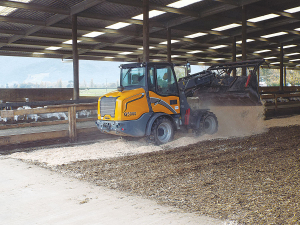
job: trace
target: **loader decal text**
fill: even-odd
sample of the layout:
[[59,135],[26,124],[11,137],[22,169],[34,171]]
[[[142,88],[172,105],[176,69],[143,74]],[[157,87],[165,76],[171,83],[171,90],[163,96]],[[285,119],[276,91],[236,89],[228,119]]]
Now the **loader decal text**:
[[126,112],[125,111],[124,116],[128,117],[131,116],[136,116],[136,112]]

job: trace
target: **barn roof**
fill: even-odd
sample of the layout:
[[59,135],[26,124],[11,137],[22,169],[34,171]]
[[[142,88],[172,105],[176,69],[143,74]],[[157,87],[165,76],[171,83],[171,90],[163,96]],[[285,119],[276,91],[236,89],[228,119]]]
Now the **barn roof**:
[[[241,60],[242,48],[242,6],[246,6],[247,14],[247,59],[265,58],[272,67],[279,67],[280,59],[280,48],[282,44],[284,51],[284,65],[290,68],[296,68],[300,63],[300,0],[185,0],[181,1],[171,0],[150,0],[150,36],[150,61],[166,61],[167,47],[167,28],[171,28],[172,42],[172,61],[181,63],[188,61],[194,64],[208,64],[232,61],[232,53],[233,45],[236,45],[237,60]],[[77,15],[78,39],[78,51],[80,59],[92,60],[134,62],[141,58],[143,53],[143,23],[141,15],[143,11],[143,1],[138,0],[0,0],[0,55],[7,56],[42,57],[67,59],[72,58],[72,46],[69,41],[72,37],[72,15]],[[191,4],[183,6],[178,3]]]

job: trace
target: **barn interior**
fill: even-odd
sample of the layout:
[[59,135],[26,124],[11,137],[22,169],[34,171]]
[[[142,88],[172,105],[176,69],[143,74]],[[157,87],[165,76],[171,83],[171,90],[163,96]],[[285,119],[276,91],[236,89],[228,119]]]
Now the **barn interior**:
[[[194,219],[197,225],[203,218],[198,216],[205,215],[220,221],[210,224],[299,224],[300,218],[299,208],[300,146],[299,142],[300,104],[299,72],[296,76],[297,83],[291,85],[287,79],[289,71],[300,71],[300,0],[98,0],[0,0],[0,56],[18,57],[51,58],[73,62],[73,88],[0,88],[0,164],[5,178],[1,179],[1,190],[8,195],[1,211],[5,216],[0,216],[4,223],[20,224],[20,222],[53,224],[59,221],[66,224],[72,224],[77,221],[88,223],[95,219],[106,224],[103,218],[113,224],[134,224],[127,218],[135,214],[136,224],[166,223],[181,224],[173,218],[187,218],[182,224],[187,224]],[[182,65],[189,64],[209,67],[219,64],[261,60],[265,61],[257,71],[258,80],[263,71],[269,70],[279,76],[275,86],[264,86],[258,82],[258,90],[261,106],[242,106],[238,109],[228,105],[210,108],[217,114],[220,131],[212,136],[205,135],[195,138],[191,132],[179,132],[172,142],[159,146],[150,145],[144,138],[119,138],[101,134],[96,126],[98,96],[80,96],[79,73],[80,63],[86,60],[127,63],[136,62],[170,62]],[[153,220],[159,208],[147,216],[139,217],[138,207],[132,203],[132,210],[123,217],[99,212],[98,193],[94,194],[99,186],[123,193],[118,200],[124,199],[131,204],[133,195],[156,201],[162,206],[176,207],[165,213],[167,220]],[[48,199],[45,192],[41,194],[40,190],[49,188],[37,183],[38,175],[29,181],[24,179],[40,173],[40,167],[47,168],[47,173],[38,176],[49,178],[45,183],[54,187],[58,179],[49,177],[58,173],[93,185],[89,193],[67,199],[65,197],[79,186],[72,179],[64,195],[59,197],[67,213],[57,212],[61,205],[44,210],[44,206],[54,206],[59,186]],[[19,181],[14,188],[4,189],[14,180]],[[191,103],[201,104],[200,98],[190,98]],[[39,210],[31,206],[37,203],[41,206]],[[106,205],[101,210],[106,208],[111,202],[103,201]],[[88,210],[82,211],[83,207],[91,206]],[[181,211],[191,214],[175,214]],[[115,209],[123,208],[112,204]],[[242,70],[236,73],[250,73]],[[20,169],[12,174],[14,168]],[[131,198],[124,197],[123,192]]]
[[1,118],[8,118],[29,113],[25,111],[13,112],[17,107],[23,106],[36,107],[50,105],[61,105],[79,103],[86,104],[90,107],[97,102],[97,98],[85,98],[79,95],[79,61],[84,60],[91,60],[129,62],[161,62],[165,61],[180,64],[186,64],[210,66],[220,63],[261,59],[266,61],[257,72],[258,80],[260,71],[264,68],[271,69],[277,69],[279,80],[277,86],[269,87],[258,87],[261,99],[264,104],[266,115],[274,115],[288,113],[297,113],[299,109],[299,86],[288,84],[286,80],[287,71],[299,69],[299,30],[300,25],[299,6],[296,0],[283,1],[279,0],[271,1],[249,0],[214,0],[172,1],[163,0],[157,1],[88,0],[82,1],[60,1],[14,0],[8,1],[0,0],[0,56],[56,58],[73,61],[73,88],[59,88],[53,89],[37,88],[33,89],[11,88],[0,88],[0,108],[12,110],[1,110]]

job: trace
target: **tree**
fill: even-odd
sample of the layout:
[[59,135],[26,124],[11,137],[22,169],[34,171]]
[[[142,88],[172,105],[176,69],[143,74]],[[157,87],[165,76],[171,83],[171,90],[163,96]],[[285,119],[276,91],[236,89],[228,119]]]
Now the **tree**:
[[45,88],[46,86],[46,84],[42,81],[41,80],[40,87],[41,88]]
[[83,82],[83,85],[80,87],[85,88],[87,87],[87,85],[85,79]]
[[[262,81],[266,82],[267,86],[280,86],[280,70],[278,69],[268,69],[264,68],[260,70],[260,81]],[[297,70],[287,70],[286,77],[286,85],[296,86],[300,85],[300,72]]]
[[56,84],[57,89],[58,88],[62,88],[62,81],[63,80],[59,79]]
[[288,85],[295,86],[299,86],[300,84],[300,74],[298,70],[287,70],[286,79],[286,84]]
[[91,78],[90,84],[90,88],[93,88],[94,86],[93,78],[92,80]]
[[280,84],[280,71],[277,69],[268,69],[264,68],[260,70],[260,81],[262,81],[266,82],[267,86],[279,86]]
[[73,80],[69,80],[67,86],[67,88],[73,88]]

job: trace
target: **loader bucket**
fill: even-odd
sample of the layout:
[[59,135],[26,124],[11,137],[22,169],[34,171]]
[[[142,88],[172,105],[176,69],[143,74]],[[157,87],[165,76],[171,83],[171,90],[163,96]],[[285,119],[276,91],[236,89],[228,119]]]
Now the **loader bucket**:
[[[265,61],[263,60],[250,60],[252,61],[237,62],[221,64],[217,64],[208,68],[206,74],[209,72],[215,74],[210,83],[193,90],[191,96],[199,98],[201,108],[212,106],[253,106],[262,105],[260,101],[260,97],[258,91],[258,85],[256,72],[261,64]],[[230,75],[233,69],[241,68],[246,67],[249,72],[248,76],[244,75],[234,77]]]
[[[227,79],[230,81],[229,85],[216,85],[208,86],[201,88],[194,92],[194,97],[199,97],[201,104],[209,106],[238,106],[236,105],[245,106],[250,106],[261,105],[260,99],[257,88],[257,81],[248,82],[248,86],[247,83],[248,77],[244,76],[240,77],[237,77],[233,79]],[[251,79],[256,80],[256,75],[251,75]],[[218,79],[215,80],[218,81]]]

